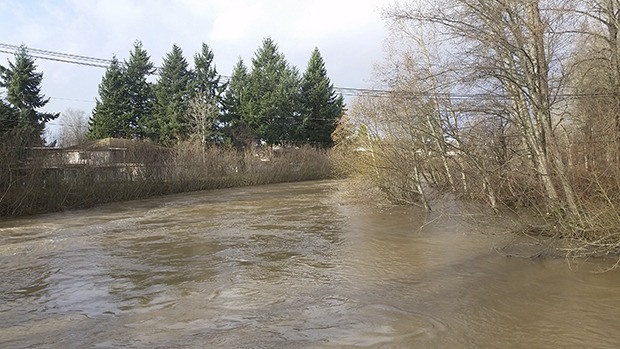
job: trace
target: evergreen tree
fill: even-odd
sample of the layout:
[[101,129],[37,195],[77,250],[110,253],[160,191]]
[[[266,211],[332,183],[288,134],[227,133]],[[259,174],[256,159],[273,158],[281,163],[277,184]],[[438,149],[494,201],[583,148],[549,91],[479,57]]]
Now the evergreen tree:
[[7,135],[17,127],[18,123],[18,114],[16,110],[2,99],[0,99],[0,140],[4,140],[6,135]]
[[129,113],[129,105],[128,92],[124,75],[124,69],[116,57],[114,56],[111,63],[103,77],[99,86],[99,95],[89,123],[90,128],[88,134],[89,138],[94,139],[100,139],[109,137],[120,138],[132,138],[133,132],[130,126],[132,122],[128,119]]
[[213,61],[214,57],[213,53],[207,44],[203,43],[200,52],[194,55],[194,69],[192,77],[192,88],[191,114],[188,115],[193,132],[192,137],[199,139],[204,146],[209,143],[227,141],[227,134],[228,128],[224,120],[224,115],[223,94],[226,88],[226,84],[221,82],[221,78]]
[[46,122],[56,119],[60,113],[43,113],[36,110],[43,107],[48,103],[49,98],[45,98],[41,93],[41,83],[43,74],[36,71],[36,67],[34,59],[28,54],[26,48],[22,45],[15,55],[15,63],[9,62],[8,68],[0,65],[0,87],[6,88],[6,100],[0,107],[0,120],[5,121],[9,121],[7,125],[2,126],[3,130],[18,133],[32,144],[42,144],[42,135]]
[[180,140],[186,138],[188,129],[188,121],[186,115],[190,100],[191,92],[191,73],[186,60],[183,56],[182,50],[176,45],[173,45],[172,50],[164,59],[160,74],[160,78],[154,88],[155,92],[156,100],[155,114],[153,118],[145,120],[144,124],[147,131],[147,135],[152,139],[162,144],[168,145]]
[[331,135],[335,129],[338,121],[344,112],[344,103],[342,95],[337,95],[328,77],[323,59],[317,47],[315,48],[309,62],[301,81],[302,116],[303,122],[300,136],[301,140],[325,146],[333,146]]
[[227,88],[224,98],[224,101],[227,119],[233,120],[234,119],[240,119],[244,118],[244,105],[247,104],[247,91],[249,79],[248,70],[243,60],[240,58],[234,67]]
[[280,81],[277,90],[277,98],[278,102],[276,108],[276,115],[280,116],[269,130],[272,132],[267,136],[275,141],[279,140],[288,141],[299,141],[299,136],[302,125],[301,112],[300,75],[298,69],[287,65],[286,69],[282,72]]
[[239,59],[234,68],[222,101],[224,108],[224,112],[222,121],[225,126],[224,132],[228,139],[237,147],[249,146],[250,140],[256,137],[251,133],[245,120],[249,119],[247,109],[248,105],[247,92],[249,76],[247,68],[242,59]]
[[207,44],[203,43],[200,52],[194,56],[193,89],[194,96],[201,96],[207,100],[207,102],[214,100],[219,104],[222,93],[226,89],[226,85],[221,83],[221,77],[218,73],[215,65],[213,61],[214,57],[213,53]]
[[127,90],[128,106],[127,114],[122,119],[128,120],[132,138],[141,138],[145,137],[154,116],[154,106],[155,98],[152,85],[147,81],[147,77],[155,72],[154,65],[150,62],[150,58],[145,50],[144,50],[140,41],[136,41],[134,48],[130,54],[129,61],[125,61],[124,68],[124,78]]
[[253,67],[248,80],[248,87],[247,114],[243,115],[248,126],[255,131],[258,137],[270,144],[292,140],[297,128],[299,115],[297,108],[299,88],[298,74],[295,69],[289,66],[283,55],[278,52],[277,46],[272,39],[268,38],[263,41],[262,46],[258,49],[252,61]]

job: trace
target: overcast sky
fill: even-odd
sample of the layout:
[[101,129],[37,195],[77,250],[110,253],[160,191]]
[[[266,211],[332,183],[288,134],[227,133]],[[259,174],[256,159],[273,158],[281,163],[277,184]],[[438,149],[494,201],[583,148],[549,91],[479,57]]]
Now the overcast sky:
[[[33,48],[108,59],[115,55],[121,60],[127,59],[135,40],[141,40],[155,65],[159,66],[173,44],[180,45],[188,62],[193,62],[193,56],[204,41],[212,48],[218,70],[223,75],[230,75],[233,66],[240,57],[249,65],[252,57],[264,38],[271,37],[290,63],[298,67],[303,73],[314,46],[319,48],[325,60],[329,75],[335,85],[341,87],[367,87],[371,85],[372,65],[380,61],[383,55],[383,43],[387,35],[385,22],[381,18],[381,9],[394,0],[314,0],[310,1],[248,0],[66,0],[0,0],[0,43],[25,46]],[[52,98],[45,110],[61,112],[68,108],[83,110],[90,114],[98,94],[97,89],[105,69],[69,64],[37,59],[38,70],[44,73],[42,86],[44,95]],[[0,52],[0,64],[5,66],[12,55]]]

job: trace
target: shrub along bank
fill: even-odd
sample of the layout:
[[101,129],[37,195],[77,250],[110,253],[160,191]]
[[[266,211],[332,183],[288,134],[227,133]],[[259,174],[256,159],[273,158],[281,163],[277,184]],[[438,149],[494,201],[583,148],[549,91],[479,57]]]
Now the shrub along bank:
[[63,165],[51,166],[47,155],[42,152],[27,152],[5,145],[0,150],[4,164],[0,169],[0,216],[6,217],[27,215],[89,207],[108,202],[130,200],[175,193],[240,186],[322,179],[330,177],[331,167],[327,150],[308,147],[255,149],[242,152],[231,148],[212,147],[204,148],[198,144],[186,143],[161,152],[155,157],[152,151],[136,150],[123,155],[132,159],[113,166],[109,164]]

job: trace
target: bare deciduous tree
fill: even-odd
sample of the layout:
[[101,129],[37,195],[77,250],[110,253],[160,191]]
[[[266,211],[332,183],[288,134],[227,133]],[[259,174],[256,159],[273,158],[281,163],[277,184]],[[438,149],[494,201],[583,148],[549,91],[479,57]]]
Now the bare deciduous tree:
[[190,139],[199,141],[203,147],[216,142],[219,135],[218,131],[219,109],[214,101],[204,97],[197,97],[192,100],[187,112],[187,118],[189,123]]
[[580,215],[555,134],[554,105],[555,97],[562,88],[562,70],[551,64],[555,61],[556,46],[562,39],[555,26],[562,26],[562,19],[551,12],[542,10],[538,0],[515,1],[454,0],[439,6],[420,6],[398,7],[388,13],[389,17],[396,21],[414,24],[430,25],[432,29],[439,31],[452,40],[459,40],[463,48],[462,54],[470,57],[470,66],[463,69],[467,72],[461,76],[476,77],[476,86],[486,92],[491,92],[499,97],[510,101],[510,110],[504,117],[519,128],[549,205],[555,206],[561,203],[574,215]]
[[66,147],[78,145],[87,141],[88,140],[87,133],[89,128],[88,117],[84,111],[70,108],[63,111],[55,123],[59,125],[59,129],[54,133],[52,130],[50,138],[56,140],[56,146],[61,147]]

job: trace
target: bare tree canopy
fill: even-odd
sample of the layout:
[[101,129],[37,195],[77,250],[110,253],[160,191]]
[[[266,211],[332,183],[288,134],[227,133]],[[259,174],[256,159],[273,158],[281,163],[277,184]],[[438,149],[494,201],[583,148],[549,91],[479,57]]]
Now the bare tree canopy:
[[56,124],[60,127],[55,131],[47,131],[51,133],[48,138],[56,142],[56,147],[67,147],[81,144],[87,141],[88,139],[87,135],[89,127],[89,122],[88,124],[89,117],[85,111],[73,109],[70,108],[61,113],[60,117],[56,120]]
[[460,196],[482,200],[494,208],[530,206],[538,208],[541,215],[564,234],[590,241],[607,237],[608,230],[620,226],[620,214],[616,207],[620,199],[620,37],[620,0],[561,1],[557,0],[444,0],[435,2],[418,1],[397,3],[383,12],[391,28],[384,62],[378,66],[378,79],[392,91],[386,95],[361,97],[352,108],[351,124],[364,125],[371,137],[349,137],[345,143],[352,149],[364,148],[365,154],[355,157],[343,158],[344,166],[379,188],[390,200],[403,203],[411,199],[430,208],[427,198],[429,189],[451,191]]

